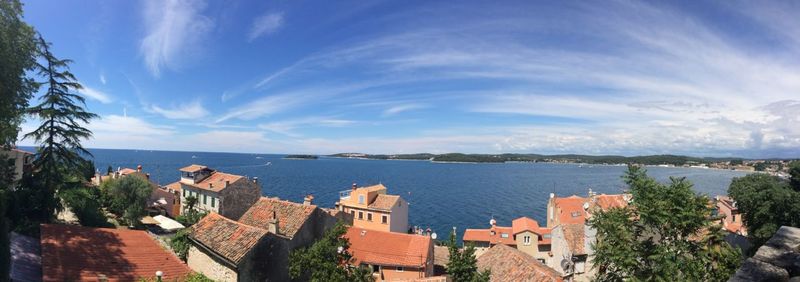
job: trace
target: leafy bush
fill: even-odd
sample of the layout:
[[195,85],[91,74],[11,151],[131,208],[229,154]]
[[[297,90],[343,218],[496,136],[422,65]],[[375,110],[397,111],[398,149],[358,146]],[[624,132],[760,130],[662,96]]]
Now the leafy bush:
[[188,227],[177,232],[175,236],[171,238],[170,242],[170,246],[175,253],[181,260],[186,261],[187,259],[188,251],[191,245],[189,238],[191,231]]
[[96,190],[93,188],[76,188],[63,191],[60,194],[65,203],[72,211],[78,219],[81,225],[92,227],[113,227],[113,224],[109,223],[102,210],[96,195],[89,190]]

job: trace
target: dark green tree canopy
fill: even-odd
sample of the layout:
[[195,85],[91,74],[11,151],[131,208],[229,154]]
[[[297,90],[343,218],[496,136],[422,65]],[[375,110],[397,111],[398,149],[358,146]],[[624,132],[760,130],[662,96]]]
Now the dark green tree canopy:
[[352,266],[353,258],[349,251],[350,245],[349,241],[343,237],[347,230],[347,226],[340,222],[325,233],[322,239],[318,240],[311,246],[307,248],[298,249],[290,253],[289,262],[290,260],[289,270],[290,276],[293,280],[321,282],[325,281],[338,282],[369,282],[373,281],[370,270],[363,267],[356,267]]
[[663,184],[648,176],[643,168],[630,166],[622,179],[629,185],[632,201],[629,206],[595,213],[589,221],[589,225],[597,230],[596,241],[593,247],[595,252],[591,259],[597,272],[597,281],[649,280],[662,281],[670,280],[685,281],[725,281],[734,273],[740,262],[741,255],[739,249],[735,249],[726,242],[717,218],[712,217],[712,207],[708,197],[696,194],[692,189],[692,184],[682,178],[672,178],[669,184]]
[[738,209],[743,213],[742,218],[748,230],[748,236],[754,245],[753,250],[764,244],[782,226],[800,226],[800,193],[800,189],[795,188],[788,182],[777,177],[761,173],[754,173],[733,180],[729,188],[728,193],[737,204]]
[[26,73],[36,68],[37,44],[34,29],[22,20],[22,4],[15,0],[2,0],[0,4],[0,147],[7,147],[15,143],[20,129],[19,126],[23,120],[29,100],[39,88],[39,84]]
[[446,266],[447,273],[453,281],[480,282],[488,282],[490,278],[490,271],[478,272],[477,259],[475,255],[475,249],[473,245],[468,244],[461,250],[457,245],[455,230],[450,235],[448,243],[449,260]]
[[137,224],[138,220],[142,217],[146,215],[146,211],[147,203],[153,190],[150,182],[143,177],[136,175],[128,175],[121,178],[110,186],[109,195],[111,201],[110,206],[111,210],[122,217],[131,225]]

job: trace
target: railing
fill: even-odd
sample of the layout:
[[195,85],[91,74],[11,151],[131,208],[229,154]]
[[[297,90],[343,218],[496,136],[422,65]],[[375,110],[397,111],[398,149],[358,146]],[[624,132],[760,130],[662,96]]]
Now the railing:
[[346,190],[344,191],[340,191],[339,194],[340,199],[345,199],[350,197],[352,190]]

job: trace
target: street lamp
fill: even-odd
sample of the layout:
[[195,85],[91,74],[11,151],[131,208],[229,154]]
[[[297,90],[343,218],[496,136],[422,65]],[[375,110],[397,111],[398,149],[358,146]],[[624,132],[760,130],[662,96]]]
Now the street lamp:
[[158,282],[162,282],[162,280],[163,272],[159,270],[160,271],[156,271],[155,276],[156,274],[157,280]]

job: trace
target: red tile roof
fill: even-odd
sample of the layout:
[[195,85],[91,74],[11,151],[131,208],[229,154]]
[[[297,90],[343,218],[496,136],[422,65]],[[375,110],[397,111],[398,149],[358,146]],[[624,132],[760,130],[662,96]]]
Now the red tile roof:
[[560,224],[583,224],[586,219],[586,212],[584,209],[584,204],[588,202],[588,198],[579,197],[574,195],[569,197],[563,198],[555,198],[555,205],[559,212],[558,216]]
[[490,281],[529,281],[533,282],[544,281],[563,281],[563,279],[557,271],[543,264],[531,256],[516,249],[502,245],[496,245],[480,256],[477,260],[477,266],[482,271],[487,269],[491,271]]
[[214,171],[211,175],[200,181],[194,184],[186,184],[200,189],[216,192],[219,192],[226,188],[226,182],[232,184],[244,178],[243,176]]
[[316,205],[306,205],[278,199],[279,198],[270,198],[262,197],[254,204],[239,218],[239,222],[267,230],[269,226],[269,222],[273,217],[273,210],[278,220],[278,234],[291,238],[293,238],[296,233],[311,216],[316,209]]
[[170,184],[163,186],[168,189],[172,189],[172,190],[177,192],[181,192],[181,182],[179,181],[177,181]]
[[193,164],[186,167],[180,168],[179,171],[188,172],[195,172],[200,171],[206,169],[208,169],[208,167],[206,166],[194,164]]
[[[513,246],[517,245],[513,237],[513,231],[512,227],[507,227],[495,226],[494,228],[486,229],[466,229],[463,238],[464,241],[479,242],[488,242],[491,244],[503,244]],[[504,238],[503,234],[507,235]]]
[[134,173],[138,172],[137,171],[137,170],[129,168],[123,168],[119,170],[119,174],[123,176],[126,175]]
[[216,213],[210,213],[193,226],[190,238],[200,243],[214,252],[235,264],[238,265],[247,253],[260,242],[261,239],[268,233],[266,230],[240,223],[226,218]]
[[192,271],[173,254],[162,247],[144,231],[84,227],[70,225],[42,224],[41,229],[42,259],[43,281],[98,281],[98,275],[104,275],[111,281],[135,281],[142,277],[153,278],[156,271],[163,271],[165,280],[169,281],[185,276]]
[[541,235],[540,227],[537,221],[527,217],[521,217],[512,221],[512,233],[517,234],[524,231],[528,231],[536,233]]
[[364,263],[377,265],[390,266],[399,266],[413,268],[424,268],[429,257],[429,253],[433,245],[432,241],[429,236],[370,230],[354,227],[350,227],[345,235],[351,244],[349,250],[355,260],[356,264]]
[[599,209],[603,210],[607,210],[613,208],[620,208],[628,206],[628,202],[625,195],[621,194],[615,194],[611,195],[603,194],[599,194],[601,195],[596,195],[591,198],[593,207],[601,208]]
[[559,226],[561,228],[566,242],[570,251],[575,255],[586,254],[585,245],[585,224],[563,224]]
[[391,210],[391,208],[395,206],[400,199],[400,196],[396,195],[379,194],[372,203],[369,204],[368,208],[374,209],[385,210]]

